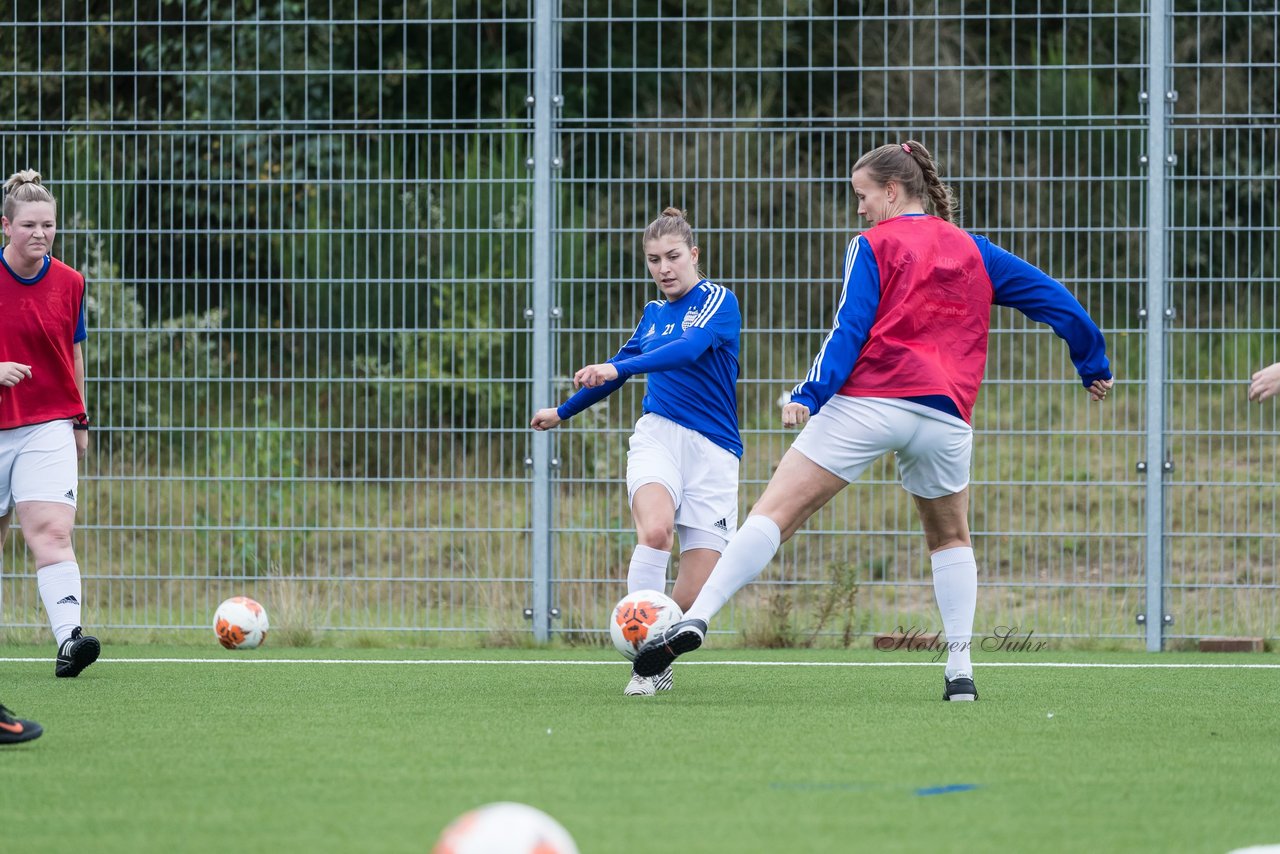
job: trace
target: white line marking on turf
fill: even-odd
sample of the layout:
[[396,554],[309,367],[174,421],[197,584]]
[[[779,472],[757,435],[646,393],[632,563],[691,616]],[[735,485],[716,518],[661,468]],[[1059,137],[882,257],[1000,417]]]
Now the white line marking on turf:
[[[172,663],[256,665],[278,664],[373,665],[529,665],[602,666],[617,667],[621,662],[579,660],[489,659],[324,659],[253,658],[100,658],[97,663]],[[1097,669],[1280,669],[1280,664],[1246,663],[1098,663],[1072,662],[977,662],[975,666],[982,668],[1024,667]],[[800,662],[733,660],[712,661],[681,661],[681,666],[810,667],[942,667],[943,662]],[[0,663],[48,663],[50,658],[0,657]]]

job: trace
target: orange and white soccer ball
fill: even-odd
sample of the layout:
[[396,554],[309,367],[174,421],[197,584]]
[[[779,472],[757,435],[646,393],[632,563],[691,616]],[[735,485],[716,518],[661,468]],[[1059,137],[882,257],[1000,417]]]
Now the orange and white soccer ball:
[[269,624],[266,611],[258,602],[246,596],[236,596],[222,602],[215,612],[213,628],[219,643],[227,649],[255,649],[264,642],[268,632]]
[[476,808],[457,818],[445,828],[432,850],[432,854],[578,854],[578,848],[566,829],[545,812],[524,804],[511,802],[497,802]]
[[673,600],[661,592],[649,590],[630,593],[617,603],[611,615],[610,630],[612,641],[619,652],[629,660],[634,660],[639,651],[650,638],[658,637],[673,624],[683,619],[683,611]]

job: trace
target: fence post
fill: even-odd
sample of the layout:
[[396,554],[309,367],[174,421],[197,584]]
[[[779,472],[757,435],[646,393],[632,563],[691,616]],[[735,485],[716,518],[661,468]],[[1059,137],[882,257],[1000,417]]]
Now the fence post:
[[[553,0],[536,0],[534,10],[533,41],[533,132],[532,265],[532,401],[535,409],[551,405],[551,347],[553,206],[552,193],[552,81],[554,11]],[[532,601],[532,627],[536,641],[546,641],[550,635],[552,546],[551,539],[551,435],[546,432],[534,432],[532,440],[531,550]]]
[[1156,652],[1162,650],[1164,627],[1164,539],[1165,415],[1166,225],[1168,221],[1168,201],[1166,193],[1167,137],[1166,107],[1173,99],[1168,66],[1168,18],[1165,0],[1150,0],[1147,100],[1147,299],[1147,352],[1146,519],[1146,588],[1145,629],[1147,651]]

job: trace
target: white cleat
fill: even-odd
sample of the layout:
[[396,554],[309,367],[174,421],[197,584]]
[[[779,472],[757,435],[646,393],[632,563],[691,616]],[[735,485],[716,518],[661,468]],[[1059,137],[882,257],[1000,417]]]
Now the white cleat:
[[659,691],[670,691],[673,686],[672,670],[669,666],[666,670],[653,677],[644,677],[634,673],[623,692],[627,696],[652,696]]
[[657,693],[653,678],[641,676],[633,673],[623,692],[625,696],[652,696]]
[[663,672],[652,678],[657,691],[668,691],[672,690],[673,684],[673,676],[671,667],[667,667]]

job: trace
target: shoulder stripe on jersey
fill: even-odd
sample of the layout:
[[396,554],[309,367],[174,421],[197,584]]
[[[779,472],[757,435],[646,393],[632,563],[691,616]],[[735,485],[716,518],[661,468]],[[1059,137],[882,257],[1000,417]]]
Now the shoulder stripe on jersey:
[[645,322],[645,314],[650,306],[655,306],[662,307],[665,303],[661,300],[651,300],[646,303],[633,333],[633,337],[639,334]]
[[728,292],[724,287],[712,284],[708,288],[710,294],[706,303],[692,325],[701,327],[705,327],[709,321],[726,299]]
[[827,348],[840,325],[840,313],[846,301],[849,278],[860,247],[859,237],[855,237],[850,243],[846,250],[843,273],[844,279],[840,297],[837,304],[835,321],[831,330],[825,338],[809,371],[803,380],[794,387],[793,393],[799,393],[805,384],[819,379]]

